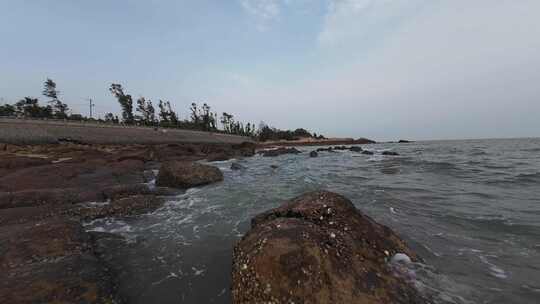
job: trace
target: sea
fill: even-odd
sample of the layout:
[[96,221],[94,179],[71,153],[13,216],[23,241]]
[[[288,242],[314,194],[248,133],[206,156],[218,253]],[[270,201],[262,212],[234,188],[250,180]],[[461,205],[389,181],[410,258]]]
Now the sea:
[[[305,192],[324,189],[342,194],[351,200],[360,211],[392,229],[422,258],[422,262],[408,265],[415,286],[435,303],[540,303],[540,138],[511,139],[431,141],[361,145],[363,149],[373,151],[373,156],[350,151],[322,152],[314,159],[307,154],[318,147],[299,147],[305,153],[268,157],[256,156],[248,158],[210,163],[224,171],[224,182],[188,190],[180,195],[167,197],[164,206],[152,213],[127,219],[104,219],[85,223],[86,230],[113,233],[122,237],[105,246],[105,253],[118,279],[118,292],[131,303],[230,303],[232,249],[236,242],[249,230],[251,218]],[[230,170],[231,162],[236,162],[246,168],[236,171]],[[382,156],[382,151],[396,151],[400,156]]]

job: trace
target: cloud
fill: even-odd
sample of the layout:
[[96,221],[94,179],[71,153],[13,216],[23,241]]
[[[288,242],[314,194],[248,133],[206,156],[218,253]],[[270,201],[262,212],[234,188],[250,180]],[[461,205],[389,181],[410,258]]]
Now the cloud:
[[323,26],[318,38],[320,44],[325,45],[337,45],[354,40],[362,40],[367,38],[371,35],[375,35],[379,34],[401,18],[411,13],[414,7],[420,3],[425,2],[424,0],[329,0],[326,14]]
[[[237,95],[238,99],[257,100],[259,117],[272,117],[269,123],[282,127],[302,126],[330,134],[350,136],[366,136],[378,139],[414,138],[419,139],[534,136],[540,126],[538,122],[540,88],[536,83],[540,76],[540,22],[536,15],[540,8],[540,2],[531,0],[494,2],[489,0],[466,1],[462,0],[428,2],[411,0],[408,5],[403,1],[352,1],[336,1],[330,5],[319,39],[322,47],[338,46],[339,52],[346,48],[348,56],[342,56],[336,60],[336,52],[319,52],[310,75],[289,84],[279,84],[272,87],[254,87]],[[365,44],[378,44],[377,48],[365,50]],[[333,63],[322,67],[321,62]]]
[[240,0],[240,3],[243,9],[251,16],[255,18],[256,26],[258,30],[263,31],[267,30],[270,23],[278,19],[280,15],[281,9],[281,5],[280,0]]

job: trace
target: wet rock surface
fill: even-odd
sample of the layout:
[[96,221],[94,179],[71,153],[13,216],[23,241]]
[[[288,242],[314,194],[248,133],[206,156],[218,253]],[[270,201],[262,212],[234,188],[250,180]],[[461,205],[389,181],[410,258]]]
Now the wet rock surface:
[[318,157],[318,152],[316,151],[311,151],[309,155],[309,156],[313,158]]
[[358,211],[350,201],[335,193],[322,191],[308,193],[285,203],[277,208],[256,216],[252,221],[251,229],[234,248],[232,280],[232,291],[233,303],[405,303],[425,303],[425,301],[409,283],[394,274],[388,264],[389,259],[397,253],[404,253],[414,261],[418,258],[397,235],[388,228],[375,222],[370,218]]
[[297,149],[292,147],[290,148],[281,147],[279,148],[259,151],[258,153],[265,157],[274,157],[285,154],[298,154],[302,153],[301,151]]
[[137,195],[114,200],[110,203],[96,206],[88,205],[78,206],[65,210],[64,213],[81,220],[86,221],[107,217],[124,217],[142,214],[151,212],[160,207],[163,203],[163,199],[152,195]]
[[1,300],[6,303],[122,303],[115,297],[114,285],[106,268],[93,253],[93,245],[89,236],[78,222],[62,218],[55,218],[46,220],[0,227],[0,270],[3,276],[0,286]]
[[115,282],[116,273],[112,273],[107,258],[100,250],[102,242],[124,243],[120,237],[86,232],[83,228],[81,222],[102,218],[135,216],[153,211],[163,204],[162,195],[176,195],[183,190],[150,185],[161,164],[168,162],[183,164],[185,179],[176,179],[177,174],[172,175],[176,186],[180,184],[185,188],[224,178],[219,169],[193,163],[217,155],[222,159],[234,158],[253,155],[255,147],[253,143],[237,144],[183,144],[147,145],[87,145],[69,141],[61,144],[39,145],[24,145],[0,144],[0,274],[0,303],[125,303],[124,299],[119,298]]
[[166,187],[185,189],[192,187],[204,185],[223,180],[223,173],[216,167],[192,162],[178,161],[171,162],[167,162],[162,165],[156,180],[156,185]]
[[245,170],[246,168],[242,165],[236,162],[233,162],[231,165],[231,170]]

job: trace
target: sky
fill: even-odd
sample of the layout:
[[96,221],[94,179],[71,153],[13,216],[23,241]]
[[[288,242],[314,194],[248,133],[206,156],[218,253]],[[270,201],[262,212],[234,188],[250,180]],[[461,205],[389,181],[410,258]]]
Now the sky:
[[93,98],[97,115],[119,111],[118,105],[107,89],[111,83],[119,83],[135,98],[143,96],[156,102],[160,99],[169,100],[181,118],[187,118],[189,105],[193,102],[210,104],[213,111],[233,113],[236,119],[257,124],[261,121],[282,129],[302,127],[328,136],[372,138],[378,140],[540,137],[540,1],[536,0],[162,0],[49,0],[0,0],[0,102],[15,102],[25,96],[40,97],[43,83],[48,76],[57,83],[62,99],[76,112],[88,115],[88,98]]

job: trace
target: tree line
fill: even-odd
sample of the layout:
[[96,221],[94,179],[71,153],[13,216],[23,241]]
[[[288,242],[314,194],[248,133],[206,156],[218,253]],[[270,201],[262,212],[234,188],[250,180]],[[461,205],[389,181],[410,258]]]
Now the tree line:
[[[8,104],[0,105],[0,116],[11,116],[33,118],[60,119],[66,119],[82,121],[99,121],[113,124],[136,125],[167,128],[175,128],[216,132],[252,137],[260,141],[277,140],[292,140],[305,137],[324,138],[322,135],[312,134],[306,130],[301,128],[294,130],[282,130],[271,127],[262,122],[257,130],[254,123],[245,124],[236,120],[233,115],[224,111],[218,119],[218,114],[212,111],[210,106],[205,102],[201,106],[194,102],[189,106],[189,119],[180,119],[172,107],[170,101],[159,99],[156,108],[151,100],[141,96],[134,102],[132,96],[125,91],[121,84],[113,83],[109,88],[110,92],[120,105],[121,111],[120,117],[112,113],[107,113],[103,119],[92,119],[79,114],[70,113],[68,105],[60,100],[60,93],[55,82],[48,77],[44,83],[42,93],[47,99],[47,104],[42,106],[37,98],[25,97],[14,104]],[[221,129],[217,126],[221,123]]]
[[67,119],[69,110],[68,106],[59,99],[60,92],[56,88],[56,84],[52,79],[47,79],[44,84],[44,87],[42,92],[43,96],[48,98],[47,104],[43,106],[40,105],[38,98],[29,97],[25,97],[11,106],[11,104],[0,105],[0,116],[16,116],[34,118]]

